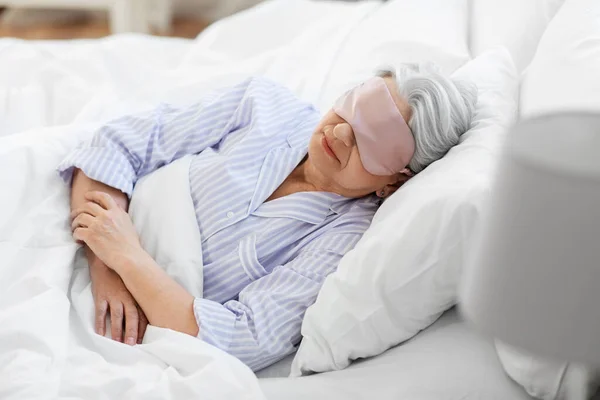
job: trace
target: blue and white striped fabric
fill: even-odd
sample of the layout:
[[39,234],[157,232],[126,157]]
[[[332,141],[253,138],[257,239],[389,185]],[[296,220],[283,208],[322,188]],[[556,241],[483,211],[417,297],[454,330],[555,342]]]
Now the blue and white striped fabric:
[[137,179],[187,154],[195,154],[190,167],[190,186],[201,236],[204,262],[204,299],[195,299],[194,308],[201,339],[237,357],[256,371],[292,353],[301,338],[300,329],[305,310],[314,302],[325,277],[336,269],[341,257],[355,245],[369,225],[379,203],[375,195],[359,199],[350,199],[329,192],[301,192],[264,202],[306,156],[309,140],[320,116],[313,107],[300,101],[288,90],[263,78],[252,78],[187,108],[177,109],[164,105],[144,115],[122,117],[102,127],[88,144],[72,152],[58,167],[61,176],[69,183],[74,167],[82,169],[87,176],[121,190],[130,196]]

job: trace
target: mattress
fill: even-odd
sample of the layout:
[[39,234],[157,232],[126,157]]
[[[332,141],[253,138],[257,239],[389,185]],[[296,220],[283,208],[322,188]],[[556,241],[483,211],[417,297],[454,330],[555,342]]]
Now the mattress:
[[376,357],[355,362],[348,369],[298,378],[284,378],[289,373],[293,355],[257,373],[263,391],[268,399],[321,399],[325,400],[353,399],[470,400],[532,400],[521,387],[512,381],[503,371],[491,341],[476,332],[461,320],[456,310],[452,309],[444,314],[437,322],[412,339]]

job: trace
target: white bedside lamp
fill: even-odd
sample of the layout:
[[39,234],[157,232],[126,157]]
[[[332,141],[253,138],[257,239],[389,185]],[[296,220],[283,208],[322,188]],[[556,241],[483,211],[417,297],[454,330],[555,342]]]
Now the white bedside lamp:
[[595,366],[600,366],[600,114],[564,113],[540,117],[518,124],[509,134],[505,151],[499,167],[477,253],[466,271],[461,294],[462,313],[484,332],[507,343],[543,356]]

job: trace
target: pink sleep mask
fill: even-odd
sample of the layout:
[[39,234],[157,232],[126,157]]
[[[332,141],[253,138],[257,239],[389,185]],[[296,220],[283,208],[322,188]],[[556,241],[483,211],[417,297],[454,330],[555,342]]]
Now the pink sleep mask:
[[353,129],[362,163],[365,169],[371,174],[382,176],[392,175],[401,172],[408,172],[406,168],[412,158],[415,148],[415,141],[410,129],[399,111],[383,78],[375,77],[354,88],[339,98],[334,104],[333,111],[346,121]]

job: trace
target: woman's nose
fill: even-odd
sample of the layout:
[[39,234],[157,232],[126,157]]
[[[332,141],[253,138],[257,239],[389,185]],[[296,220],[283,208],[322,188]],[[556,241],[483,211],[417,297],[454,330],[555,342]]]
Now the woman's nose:
[[348,147],[353,147],[355,142],[354,133],[352,127],[348,123],[344,122],[344,123],[339,124],[334,128],[333,132],[333,136],[337,139],[341,141]]

